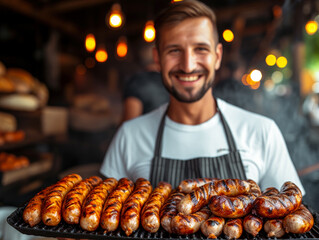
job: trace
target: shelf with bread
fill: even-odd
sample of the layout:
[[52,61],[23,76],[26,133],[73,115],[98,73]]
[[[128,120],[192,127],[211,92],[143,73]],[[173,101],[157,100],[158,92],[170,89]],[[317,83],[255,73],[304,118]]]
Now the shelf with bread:
[[[53,111],[52,108],[47,106],[49,95],[47,87],[26,70],[18,68],[6,68],[0,61],[0,197],[0,204],[10,203],[12,205],[19,204],[19,198],[23,201],[25,195],[40,187],[58,172],[59,158],[54,148],[55,135],[56,125],[60,123],[54,119],[57,111]],[[65,133],[64,127],[62,132]]]

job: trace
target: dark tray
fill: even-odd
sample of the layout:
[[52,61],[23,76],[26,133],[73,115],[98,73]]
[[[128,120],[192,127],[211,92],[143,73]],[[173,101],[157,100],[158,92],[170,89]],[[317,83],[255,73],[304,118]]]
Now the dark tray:
[[[141,239],[152,239],[157,240],[176,239],[207,239],[202,233],[198,232],[197,233],[184,236],[180,236],[169,233],[162,229],[155,233],[149,233],[141,228],[141,227],[131,235],[128,238],[125,234],[120,228],[116,231],[107,233],[104,233],[103,229],[99,228],[93,232],[86,231],[81,229],[79,225],[69,225],[62,221],[59,225],[52,227],[47,226],[41,223],[36,226],[31,228],[29,225],[24,222],[22,216],[24,208],[25,207],[21,207],[16,210],[7,218],[7,222],[13,227],[23,234],[34,235],[48,237],[55,237],[79,239],[111,239],[109,240],[126,239],[134,240]],[[282,239],[319,239],[319,214],[314,212],[315,223],[312,229],[308,232],[304,234],[288,234],[284,235]],[[241,239],[255,239],[253,240],[262,239],[274,239],[272,238],[268,238],[262,230],[256,237],[253,237],[247,233],[243,233]],[[221,239],[226,239],[224,238],[218,238]]]

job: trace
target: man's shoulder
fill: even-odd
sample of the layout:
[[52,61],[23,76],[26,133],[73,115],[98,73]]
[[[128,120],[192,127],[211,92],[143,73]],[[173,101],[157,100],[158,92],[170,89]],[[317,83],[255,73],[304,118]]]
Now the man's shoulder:
[[275,122],[270,118],[261,114],[254,112],[251,111],[227,102],[221,99],[218,99],[218,105],[226,119],[230,121],[240,122],[240,124],[247,124],[247,123],[251,125],[262,125],[260,124],[267,125],[271,125]]

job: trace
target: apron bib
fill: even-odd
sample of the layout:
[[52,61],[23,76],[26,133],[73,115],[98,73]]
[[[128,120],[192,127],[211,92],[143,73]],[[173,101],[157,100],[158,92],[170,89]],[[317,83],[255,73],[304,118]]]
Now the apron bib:
[[162,117],[158,131],[155,145],[154,156],[152,162],[151,175],[150,177],[153,187],[156,187],[160,181],[165,181],[171,184],[174,189],[180,184],[180,182],[186,179],[203,178],[218,178],[222,179],[231,178],[235,179],[236,178],[245,180],[246,176],[240,154],[237,148],[229,127],[220,110],[217,105],[217,113],[219,113],[226,137],[229,148],[229,153],[221,156],[213,157],[200,157],[186,160],[170,159],[161,157],[162,143],[162,139],[164,130],[166,113]]

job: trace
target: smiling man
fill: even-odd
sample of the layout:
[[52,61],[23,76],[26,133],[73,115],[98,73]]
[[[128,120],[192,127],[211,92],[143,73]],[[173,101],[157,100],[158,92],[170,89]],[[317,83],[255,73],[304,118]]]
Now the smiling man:
[[216,72],[220,66],[222,58],[222,46],[218,41],[218,35],[215,14],[209,7],[198,1],[192,0],[185,0],[170,5],[167,9],[160,13],[155,22],[157,37],[154,52],[154,60],[160,64],[163,82],[170,95],[170,102],[147,114],[123,123],[114,137],[107,152],[100,171],[104,176],[117,178],[128,177],[134,181],[140,177],[150,179],[154,187],[161,181],[167,181],[175,187],[184,179],[207,177],[252,179],[258,183],[262,189],[269,187],[275,187],[280,188],[285,181],[292,181],[305,193],[291,160],[281,133],[274,121],[263,116],[240,109],[222,100],[214,98],[212,88]]

